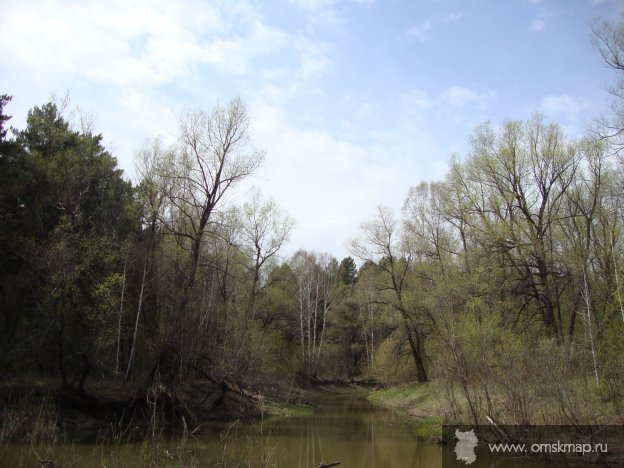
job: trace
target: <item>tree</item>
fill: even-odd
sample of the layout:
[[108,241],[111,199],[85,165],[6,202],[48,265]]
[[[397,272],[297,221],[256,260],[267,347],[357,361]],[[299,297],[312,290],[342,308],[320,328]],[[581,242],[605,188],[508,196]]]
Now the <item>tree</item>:
[[403,208],[405,219],[405,231],[411,238],[410,247],[414,250],[413,254],[424,262],[432,260],[438,269],[440,274],[444,274],[445,269],[452,257],[458,255],[458,249],[448,224],[442,212],[443,194],[446,190],[446,184],[439,182],[422,182],[418,186],[410,188],[408,195]]
[[[135,154],[135,165],[139,183],[135,190],[137,201],[140,208],[141,224],[141,233],[136,246],[137,256],[136,260],[142,267],[140,275],[140,284],[133,333],[125,375],[126,380],[130,377],[135,361],[136,345],[141,314],[144,308],[145,299],[149,294],[146,287],[157,280],[153,272],[156,261],[156,249],[164,234],[164,224],[167,207],[167,195],[170,191],[170,181],[166,176],[166,169],[171,163],[175,155],[171,149],[165,149],[159,139],[153,139]],[[123,299],[119,309],[118,332],[118,355],[120,346],[123,305]],[[125,282],[127,263],[127,258],[124,262],[124,282],[121,292],[125,292]]]
[[343,259],[340,264],[339,269],[340,280],[347,286],[351,286],[356,283],[357,277],[357,267],[353,258],[349,256]]
[[[11,184],[2,185],[3,217],[11,221],[2,225],[3,246],[8,248],[6,258],[15,270],[2,274],[3,289],[13,298],[7,315],[16,319],[11,326],[11,336],[5,336],[8,347],[30,351],[21,354],[34,365],[50,368],[58,366],[65,386],[82,385],[90,369],[102,354],[114,346],[114,339],[109,340],[108,330],[118,305],[104,298],[117,297],[116,270],[122,265],[118,246],[135,233],[138,227],[138,217],[133,202],[131,185],[122,178],[122,171],[116,167],[116,161],[101,144],[102,136],[73,129],[54,102],[29,111],[25,130],[16,132],[15,143],[21,150],[2,161],[11,177]],[[28,285],[26,290],[19,277],[27,279]]]
[[525,285],[518,292],[535,301],[547,331],[561,341],[565,333],[560,300],[564,290],[562,282],[566,281],[557,267],[557,235],[563,215],[564,195],[575,177],[580,162],[575,146],[566,139],[560,126],[545,124],[539,115],[527,122],[507,122],[498,131],[487,124],[477,128],[472,139],[473,151],[465,166],[464,179],[461,184],[464,188],[463,196],[468,202],[471,215],[468,220],[481,246],[500,258],[517,283]]
[[353,254],[362,261],[376,263],[384,274],[384,283],[381,287],[380,293],[389,292],[389,296],[383,294],[379,300],[386,300],[400,314],[405,335],[407,339],[416,370],[417,380],[422,383],[428,381],[427,375],[424,363],[424,350],[425,330],[407,298],[407,280],[413,266],[413,259],[400,225],[390,208],[380,206],[377,210],[377,216],[371,221],[363,223],[361,237],[352,240],[350,249]]
[[[210,234],[206,258],[213,269],[212,278],[218,282],[222,302],[218,308],[213,303],[213,307],[202,307],[206,315],[219,311],[222,318],[220,326],[211,332],[221,337],[217,349],[208,350],[213,358],[218,355],[222,371],[229,378],[243,378],[273,359],[269,352],[273,345],[279,347],[281,340],[276,333],[268,329],[272,314],[264,309],[267,303],[262,300],[272,282],[271,271],[275,265],[279,251],[287,239],[294,221],[283,213],[273,200],[263,198],[257,189],[252,189],[248,200],[240,207],[233,207],[218,217],[219,223],[217,230]],[[214,341],[214,337],[209,337],[207,333],[199,336],[199,342]],[[208,319],[202,318],[201,323],[208,323]],[[205,302],[202,294],[201,304]],[[202,325],[199,330],[206,330]]]
[[[225,217],[225,197],[231,190],[254,171],[262,161],[265,154],[251,146],[249,117],[241,99],[235,98],[224,106],[217,103],[211,113],[196,109],[181,113],[179,120],[179,138],[176,146],[168,152],[156,174],[159,188],[154,194],[158,197],[147,204],[160,209],[161,190],[165,191],[162,206],[161,221],[165,232],[173,237],[175,244],[171,245],[172,265],[173,298],[169,308],[171,316],[167,319],[163,348],[152,373],[158,370],[159,362],[172,362],[170,378],[178,371],[179,365],[189,359],[192,350],[196,350],[200,339],[198,331],[206,329],[207,324],[202,293],[196,286],[200,264],[213,260],[221,261],[223,255],[212,255],[207,238],[213,241],[220,236],[220,223]],[[224,302],[227,302],[227,270],[219,270],[218,265],[213,265],[213,272],[219,281]],[[232,242],[227,243],[226,267],[230,265],[229,260],[238,249]],[[192,304],[192,299],[196,299],[199,304]]]
[[317,373],[324,342],[329,313],[333,306],[333,292],[337,277],[338,265],[336,260],[326,255],[321,255],[301,250],[294,254],[290,261],[291,269],[296,280],[299,324],[299,334],[304,372],[307,377],[315,377]]
[[174,222],[169,226],[172,231],[189,242],[189,262],[181,286],[180,312],[184,314],[194,284],[202,246],[203,239],[213,215],[230,189],[252,173],[262,162],[264,155],[262,151],[250,148],[250,126],[247,111],[242,101],[237,97],[226,106],[216,105],[211,114],[196,109],[182,114],[180,118],[180,135],[178,153],[175,163],[167,174],[171,181],[171,190],[168,195],[175,212]]
[[255,189],[250,192],[250,200],[244,203],[242,209],[242,239],[243,245],[252,259],[252,283],[249,296],[248,313],[252,312],[257,296],[266,285],[266,278],[262,279],[262,271],[266,264],[274,258],[287,240],[294,226],[294,219],[283,214],[274,200],[263,200],[259,190]]
[[6,139],[7,131],[4,127],[5,122],[11,119],[11,116],[4,114],[4,109],[5,105],[9,103],[12,99],[12,96],[4,94],[0,96],[0,144],[4,143]]
[[369,263],[361,267],[355,286],[355,298],[357,307],[358,319],[363,340],[367,364],[372,372],[374,371],[376,346],[379,341],[379,326],[377,318],[378,312],[380,308],[380,302],[377,297],[376,284],[376,276],[378,269],[375,264]]
[[606,65],[617,73],[616,82],[608,89],[613,97],[611,109],[612,115],[601,118],[597,132],[600,139],[608,138],[612,140],[616,152],[620,152],[624,146],[624,31],[624,24],[615,24],[605,22],[592,25],[592,43],[594,47],[600,54]]

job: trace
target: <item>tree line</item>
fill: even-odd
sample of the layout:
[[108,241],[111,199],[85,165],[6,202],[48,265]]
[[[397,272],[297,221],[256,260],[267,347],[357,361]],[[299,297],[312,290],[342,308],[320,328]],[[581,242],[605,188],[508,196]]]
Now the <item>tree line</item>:
[[[561,127],[537,115],[528,120],[479,125],[473,132],[469,154],[453,158],[443,181],[422,182],[409,190],[400,214],[381,206],[349,244],[350,256],[340,261],[326,254],[302,249],[284,260],[279,254],[295,223],[274,201],[253,190],[245,202],[234,204],[231,194],[261,165],[265,153],[252,145],[248,113],[240,98],[207,111],[193,110],[180,114],[177,140],[171,147],[154,138],[136,154],[137,179],[134,185],[124,179],[116,161],[90,127],[72,125],[56,102],[31,109],[24,130],[7,129],[9,96],[0,97],[0,335],[0,372],[7,377],[32,376],[58,378],[66,389],[84,390],[85,382],[101,379],[152,380],[180,386],[200,378],[260,388],[274,381],[306,383],[318,379],[369,378],[387,384],[435,379],[445,385],[453,415],[479,423],[487,416],[510,422],[584,422],[599,410],[622,412],[624,307],[623,290],[624,165],[620,155],[622,81],[613,88],[615,111],[580,139],[567,137]],[[594,29],[595,44],[610,67],[622,71],[622,31],[605,24]]]

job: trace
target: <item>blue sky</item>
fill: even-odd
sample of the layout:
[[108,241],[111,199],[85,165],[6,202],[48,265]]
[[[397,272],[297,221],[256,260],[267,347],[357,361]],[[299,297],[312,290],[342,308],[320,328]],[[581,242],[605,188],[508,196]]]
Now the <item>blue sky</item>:
[[[606,88],[614,79],[590,44],[590,23],[595,20],[622,20],[623,3],[615,0],[296,0],[271,1],[219,0],[52,1],[2,0],[0,40],[4,45],[0,60],[0,92],[15,96],[7,110],[14,126],[23,127],[27,109],[69,92],[73,106],[93,118],[94,125],[129,177],[133,177],[133,154],[150,138],[158,136],[173,142],[177,131],[176,116],[183,108],[198,106],[207,109],[240,94],[250,109],[255,143],[267,152],[265,164],[252,181],[265,195],[273,197],[298,223],[285,254],[300,248],[327,252],[339,258],[347,255],[346,241],[357,234],[361,222],[371,217],[379,203],[399,210],[410,186],[444,177],[451,153],[466,155],[473,127],[487,120],[497,124],[507,119],[526,119],[534,112],[542,112],[548,120],[560,123],[571,137],[580,136],[591,119],[607,108]],[[240,188],[242,198],[249,186]]]

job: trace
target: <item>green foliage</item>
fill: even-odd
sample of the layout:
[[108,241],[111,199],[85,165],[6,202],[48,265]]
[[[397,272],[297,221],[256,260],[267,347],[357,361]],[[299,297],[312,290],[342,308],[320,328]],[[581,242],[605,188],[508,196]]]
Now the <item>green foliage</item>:
[[423,438],[433,438],[438,439],[442,434],[442,425],[440,417],[431,417],[427,418],[418,419],[414,424],[414,431],[417,436]]
[[[53,103],[29,111],[26,130],[16,132],[15,146],[20,148],[9,157],[3,153],[1,161],[8,183],[1,185],[0,192],[2,225],[0,229],[0,254],[7,260],[0,272],[0,281],[5,292],[12,300],[5,304],[7,321],[2,331],[4,336],[3,345],[10,349],[23,349],[36,365],[50,372],[82,356],[94,358],[95,341],[106,334],[111,324],[110,313],[113,299],[103,293],[119,265],[119,242],[133,234],[137,226],[130,184],[123,180],[115,160],[101,145],[101,136],[73,130]],[[4,366],[15,368],[14,364],[5,361]]]
[[398,332],[393,334],[386,339],[377,347],[372,365],[368,369],[367,375],[377,380],[385,385],[394,385],[405,382],[412,381],[415,373],[413,362],[406,348],[405,339]]
[[604,338],[600,341],[598,349],[598,361],[600,364],[601,375],[600,386],[600,392],[603,400],[611,405],[616,414],[624,414],[624,390],[621,384],[624,373],[624,364],[621,357],[624,356],[624,325],[623,321],[615,319],[614,324],[606,330]]
[[298,351],[295,346],[285,341],[279,331],[266,331],[261,328],[255,328],[250,343],[250,352],[258,357],[256,361],[250,368],[250,375],[246,378],[249,379],[258,374],[276,381],[287,379],[298,372],[301,367]]
[[5,123],[12,117],[4,114],[4,107],[12,100],[12,96],[7,95],[3,93],[0,97],[0,145],[4,144],[6,139],[7,131],[5,127]]
[[[257,192],[241,207],[223,205],[222,195],[256,168],[263,154],[248,150],[247,114],[239,99],[211,114],[192,112],[185,116],[179,144],[165,149],[157,139],[139,153],[137,187],[124,180],[114,157],[102,146],[102,136],[73,128],[53,102],[30,110],[25,129],[7,133],[5,108],[11,98],[0,95],[0,315],[0,373],[60,376],[66,386],[82,387],[87,375],[127,374],[128,379],[158,379],[168,387],[196,378],[255,385],[306,378],[350,379],[364,376],[389,386],[436,377],[455,419],[479,423],[489,416],[503,422],[582,422],[606,411],[622,414],[622,292],[623,227],[621,182],[624,166],[612,163],[607,142],[569,140],[560,128],[539,118],[476,127],[467,158],[453,161],[444,182],[423,182],[409,190],[400,219],[389,208],[379,207],[373,220],[363,224],[362,236],[351,243],[351,252],[363,263],[358,272],[352,256],[339,261],[327,255],[302,250],[281,263],[277,255],[293,224],[272,201],[262,202]],[[418,406],[430,404],[422,386],[388,398]],[[233,123],[232,132],[242,132],[232,154],[211,154]],[[434,423],[426,419],[419,433],[430,434]]]

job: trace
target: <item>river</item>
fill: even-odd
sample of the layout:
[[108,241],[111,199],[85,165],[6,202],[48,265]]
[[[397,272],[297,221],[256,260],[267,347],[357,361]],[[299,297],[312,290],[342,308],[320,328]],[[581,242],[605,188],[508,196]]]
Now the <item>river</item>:
[[[414,421],[393,411],[373,405],[361,395],[338,392],[327,392],[314,401],[314,414],[306,416],[271,418],[253,422],[212,422],[203,426],[203,431],[195,436],[162,438],[156,443],[144,442],[136,444],[69,444],[53,446],[9,446],[0,450],[0,467],[39,466],[38,459],[52,460],[62,467],[133,467],[137,466],[206,467],[291,467],[309,468],[318,467],[320,463],[341,462],[340,468],[402,468],[411,467],[434,468],[442,466],[442,448],[430,440],[415,437]],[[480,457],[470,468],[489,466],[542,466],[528,460],[508,460],[502,464],[487,457]],[[449,466],[467,466],[464,462],[455,460],[453,448],[447,445],[444,449]]]

